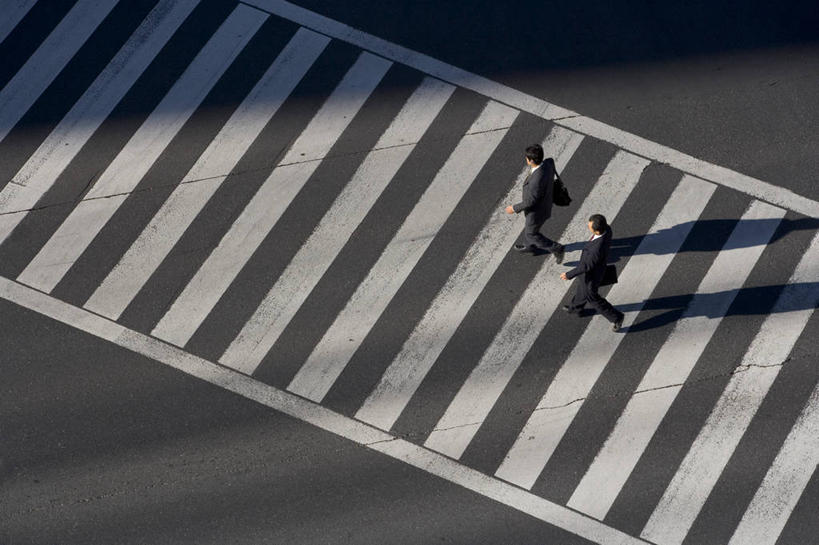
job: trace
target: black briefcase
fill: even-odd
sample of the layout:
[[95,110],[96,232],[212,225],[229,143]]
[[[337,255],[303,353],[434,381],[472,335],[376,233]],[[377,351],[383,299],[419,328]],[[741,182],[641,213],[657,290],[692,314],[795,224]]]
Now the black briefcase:
[[606,286],[618,283],[617,275],[617,271],[615,265],[609,263],[606,267],[603,277],[601,281],[600,286]]

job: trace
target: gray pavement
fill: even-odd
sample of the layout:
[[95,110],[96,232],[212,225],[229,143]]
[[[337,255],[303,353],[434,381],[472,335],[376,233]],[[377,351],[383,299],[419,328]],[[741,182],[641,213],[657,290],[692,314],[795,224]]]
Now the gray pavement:
[[587,541],[443,480],[206,383],[40,315],[2,301],[3,341],[2,434],[3,438],[0,540],[7,545],[145,543],[159,544],[286,543],[544,543],[583,544]]
[[[53,320],[1,298],[3,378],[0,382],[0,542],[10,543],[587,543],[581,537],[443,479]],[[295,0],[298,5],[653,141],[817,200],[819,101],[819,20],[806,3],[791,6],[609,8],[601,3],[548,7],[526,3],[514,11],[492,3],[347,3]],[[705,350],[602,522],[637,539],[673,477],[817,233],[817,220],[788,210],[745,280],[723,293],[737,293]],[[530,490],[536,496],[565,507],[718,256],[753,198],[719,185]],[[552,122],[521,112],[397,290],[320,404],[353,419],[461,262],[522,169],[521,149],[555,130]],[[256,381],[284,390],[379,260],[430,183],[450,158],[488,99],[472,90],[458,88],[253,373]],[[395,63],[183,349],[217,363],[360,167],[380,136],[425,75],[421,71]],[[362,51],[333,39],[116,322],[149,336]],[[122,258],[299,26],[270,15],[118,209],[50,292],[51,297],[81,308]],[[44,195],[0,247],[0,275],[13,281],[30,265],[237,3],[203,0]],[[779,376],[694,522],[684,543],[728,543],[817,383],[814,314],[789,353]],[[389,431],[413,444],[423,445],[548,258],[506,254]],[[558,312],[547,320],[458,462],[493,477],[562,366],[587,330],[589,316],[567,318]],[[0,190],[11,191],[12,179],[157,2],[146,0],[117,6],[0,144]],[[622,274],[684,173],[651,160],[613,222],[616,241],[611,260]],[[563,171],[575,203],[556,210],[544,229],[553,239],[564,230],[622,149],[586,136]],[[0,46],[2,89],[70,8],[41,0]],[[808,481],[778,544],[802,543],[816,532],[817,476],[807,468]],[[813,310],[817,291],[813,281],[787,311]],[[639,301],[611,301],[625,310],[639,309]],[[532,9],[549,23],[526,23]]]

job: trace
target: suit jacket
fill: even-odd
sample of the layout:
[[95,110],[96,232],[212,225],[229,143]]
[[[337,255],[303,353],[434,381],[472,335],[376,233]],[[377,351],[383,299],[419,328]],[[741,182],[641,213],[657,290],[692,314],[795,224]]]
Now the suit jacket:
[[540,167],[530,174],[525,181],[522,188],[522,201],[512,206],[517,214],[522,211],[526,214],[527,222],[541,223],[550,217],[553,201],[553,188],[555,176],[555,167],[553,159],[549,158],[544,160]]
[[574,268],[566,273],[566,277],[570,279],[584,273],[584,282],[591,287],[596,288],[598,287],[604,275],[612,239],[612,231],[610,225],[605,232],[599,237],[594,240],[587,242],[582,251],[578,265]]

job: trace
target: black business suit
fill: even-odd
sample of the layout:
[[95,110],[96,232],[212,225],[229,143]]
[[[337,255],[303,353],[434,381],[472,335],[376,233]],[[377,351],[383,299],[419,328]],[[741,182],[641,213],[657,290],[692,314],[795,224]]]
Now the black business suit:
[[562,246],[546,237],[539,231],[551,214],[553,199],[553,187],[555,176],[555,167],[553,159],[545,159],[540,166],[530,173],[523,185],[522,192],[522,201],[512,206],[516,213],[523,211],[525,215],[524,241],[527,246],[537,248],[550,253],[560,250]]
[[566,273],[566,278],[571,279],[580,275],[584,275],[578,284],[578,288],[569,306],[571,311],[576,311],[588,304],[594,308],[607,319],[612,322],[622,321],[623,314],[615,309],[608,301],[598,294],[598,289],[604,275],[612,238],[612,230],[609,226],[602,235],[586,243],[582,251],[578,265]]

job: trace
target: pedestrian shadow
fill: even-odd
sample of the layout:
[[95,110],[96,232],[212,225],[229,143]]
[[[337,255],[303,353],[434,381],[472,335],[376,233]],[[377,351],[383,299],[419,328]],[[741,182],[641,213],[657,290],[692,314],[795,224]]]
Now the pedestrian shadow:
[[[790,219],[786,218],[781,220],[772,219],[744,220],[718,219],[687,222],[646,235],[613,239],[609,256],[609,262],[616,262],[625,257],[640,254],[664,255],[671,253],[694,252],[711,252],[736,249],[756,245],[759,241],[751,237],[745,241],[739,237],[729,240],[730,234],[740,222],[751,223],[750,233],[762,230],[770,231],[772,227],[776,230],[769,243],[774,243],[789,233],[794,231],[819,229],[819,218],[808,218]],[[688,233],[682,246],[675,250],[676,244],[667,244],[672,240],[679,240],[680,236]]]
[[[786,218],[781,220],[771,219],[749,220],[717,219],[686,222],[645,235],[612,239],[608,262],[615,263],[626,257],[643,254],[664,255],[672,253],[695,252],[714,252],[758,245],[758,239],[750,238],[746,240],[736,237],[729,242],[730,234],[740,222],[752,224],[749,233],[753,233],[758,229],[769,231],[773,226],[775,230],[769,244],[774,243],[789,233],[794,231],[819,229],[819,218],[800,218],[794,220]],[[581,249],[587,241],[571,242],[564,245],[567,252]],[[563,263],[568,267],[577,266],[577,261]],[[681,246],[676,243],[684,234],[686,238]]]
[[[642,303],[615,304],[616,308],[623,312],[632,312],[644,310],[667,310],[662,313],[632,324],[623,330],[629,332],[638,332],[661,327],[678,320],[684,315],[688,317],[703,316],[710,318],[739,315],[756,315],[814,309],[819,305],[819,282],[800,283],[753,287],[709,293],[688,294],[648,299]],[[735,293],[735,297],[727,312],[720,312],[724,298]],[[789,286],[787,295],[780,300],[785,286]]]

